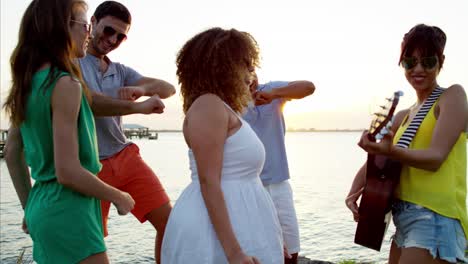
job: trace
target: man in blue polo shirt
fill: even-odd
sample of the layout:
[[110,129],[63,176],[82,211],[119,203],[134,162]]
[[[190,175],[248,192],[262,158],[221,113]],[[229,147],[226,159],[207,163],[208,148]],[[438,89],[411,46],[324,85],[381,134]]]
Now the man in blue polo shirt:
[[[155,102],[152,113],[162,113],[164,108],[162,100],[175,94],[175,87],[164,80],[143,76],[131,67],[110,60],[107,55],[112,51],[118,48],[125,40],[131,25],[131,15],[128,9],[120,3],[115,1],[105,1],[97,7],[91,19],[93,30],[93,38],[88,45],[88,54],[79,60],[83,78],[90,89],[97,93],[103,94],[110,97],[133,100],[145,95]],[[138,146],[127,139],[123,131],[121,114],[117,113],[113,116],[95,117],[100,159],[103,166],[97,177],[112,186],[129,193],[135,201],[135,206],[131,213],[142,223],[148,220],[157,231],[155,242],[155,257],[156,263],[160,263],[160,250],[165,228],[171,209],[170,200],[156,174],[143,160],[140,155]],[[107,235],[107,225],[110,203],[106,201],[101,201],[103,224],[105,235]],[[99,106],[105,108],[105,104],[96,104],[92,111],[99,112]]]
[[266,156],[265,162],[260,177],[266,190],[268,191],[275,205],[283,233],[285,247],[288,253],[285,257],[285,264],[297,263],[298,252],[300,251],[299,229],[295,210],[293,200],[292,190],[288,180],[290,178],[287,158],[285,146],[285,123],[282,111],[284,105],[288,100],[295,99],[300,99],[312,94],[315,89],[314,83],[307,81],[295,81],[291,82],[277,81],[259,85],[256,74],[250,88],[254,104],[248,107],[247,111],[244,115],[244,119],[248,122],[262,142],[265,148]]

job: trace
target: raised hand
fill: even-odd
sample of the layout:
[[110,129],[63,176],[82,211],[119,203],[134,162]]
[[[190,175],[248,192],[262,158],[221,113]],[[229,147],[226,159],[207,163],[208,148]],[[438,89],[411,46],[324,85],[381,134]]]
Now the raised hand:
[[145,91],[144,88],[137,86],[127,86],[119,89],[118,94],[120,99],[134,101],[141,97],[145,95]]
[[271,103],[271,102],[274,98],[273,94],[271,92],[265,91],[258,91],[254,92],[253,96],[255,100],[255,105],[262,105]]
[[134,208],[135,202],[131,196],[131,195],[125,192],[121,192],[121,194],[118,200],[112,203],[116,206],[119,215],[125,215],[127,214]]
[[151,114],[156,113],[160,114],[164,112],[165,105],[164,104],[158,95],[153,95],[155,96],[150,97],[146,100],[138,103],[138,113],[147,114]]

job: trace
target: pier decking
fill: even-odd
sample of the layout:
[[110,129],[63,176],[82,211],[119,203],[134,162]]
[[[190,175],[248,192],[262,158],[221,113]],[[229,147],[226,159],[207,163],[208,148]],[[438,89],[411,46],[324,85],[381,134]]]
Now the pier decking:
[[124,129],[124,133],[126,137],[130,139],[135,138],[146,138],[152,140],[158,139],[158,134],[156,130],[151,130],[148,128],[140,125],[134,124],[125,124],[123,125]]
[[[134,138],[154,140],[158,139],[158,132],[155,130],[150,130],[149,128],[134,124],[125,124],[124,127],[124,133],[126,137],[130,139]],[[8,130],[4,129],[0,129],[0,158],[4,158],[4,148],[8,134]]]
[[0,158],[3,158],[4,156],[4,148],[6,141],[8,133],[8,130],[2,129],[0,129]]

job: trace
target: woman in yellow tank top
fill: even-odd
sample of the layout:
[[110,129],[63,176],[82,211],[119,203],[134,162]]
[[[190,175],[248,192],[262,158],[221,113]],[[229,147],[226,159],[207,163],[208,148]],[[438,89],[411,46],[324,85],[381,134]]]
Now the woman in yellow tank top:
[[[446,89],[432,107],[421,124],[409,147],[403,148],[394,145],[405,130],[429,95],[438,87],[437,78],[445,59],[444,50],[446,39],[445,33],[438,27],[421,24],[414,27],[404,35],[399,62],[404,69],[406,79],[416,92],[417,102],[410,108],[396,114],[392,132],[379,143],[370,142],[365,131],[358,145],[368,153],[384,155],[401,162],[403,166],[398,187],[395,193],[396,201],[392,210],[396,231],[393,239],[389,257],[389,264],[424,263],[452,263],[467,261],[464,255],[468,233],[466,174],[467,161],[466,150],[466,133],[468,129],[468,107],[466,94],[462,86],[455,84]],[[366,163],[356,175],[345,203],[353,213],[355,220],[359,218],[357,201],[361,194],[365,183]]]

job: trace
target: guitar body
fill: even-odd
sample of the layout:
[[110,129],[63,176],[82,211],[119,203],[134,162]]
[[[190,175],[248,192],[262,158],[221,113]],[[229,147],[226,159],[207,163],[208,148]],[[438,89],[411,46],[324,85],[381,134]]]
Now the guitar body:
[[366,184],[361,199],[359,207],[359,219],[355,235],[355,243],[379,251],[381,247],[385,233],[390,222],[391,210],[393,199],[393,194],[399,180],[401,169],[401,164],[384,156],[368,154],[366,173]]
[[[366,182],[361,197],[359,208],[359,218],[354,241],[357,244],[379,251],[390,220],[394,189],[398,183],[401,170],[401,164],[386,157],[381,155],[374,155],[368,154],[366,173]],[[381,112],[376,113],[369,130],[368,137],[370,141],[375,142],[383,139],[384,135],[388,133],[392,123],[392,119],[394,115],[399,99],[403,94],[401,91],[396,91],[392,98],[387,98],[388,105],[381,107]]]

